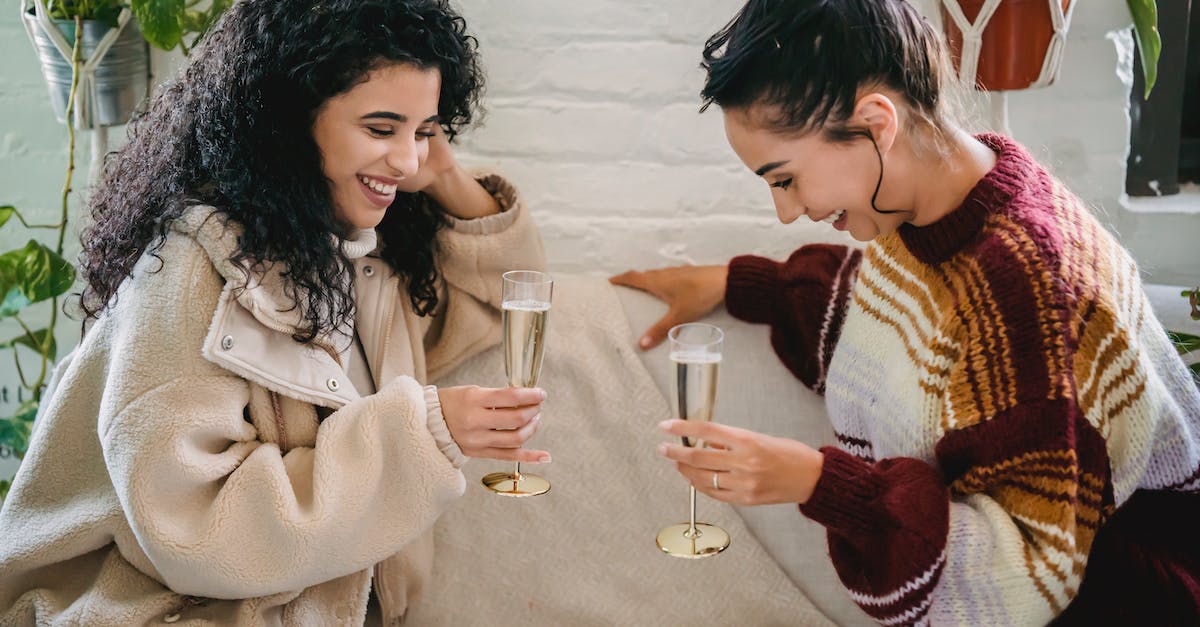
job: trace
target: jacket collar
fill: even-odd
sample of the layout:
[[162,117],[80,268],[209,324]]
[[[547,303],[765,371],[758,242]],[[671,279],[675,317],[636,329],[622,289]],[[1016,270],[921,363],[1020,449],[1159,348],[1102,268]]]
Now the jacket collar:
[[[304,325],[302,310],[295,304],[307,300],[307,290],[290,282],[284,276],[287,269],[282,263],[268,262],[255,264],[249,261],[237,262],[231,261],[244,228],[230,219],[216,208],[204,205],[189,207],[172,225],[173,229],[194,239],[207,254],[218,273],[225,279],[227,290],[232,291],[238,303],[263,325],[281,333],[295,335]],[[322,348],[337,350],[350,340],[346,329],[321,332],[315,340]],[[372,230],[350,244],[353,249],[365,248],[364,253],[374,249],[375,236]]]

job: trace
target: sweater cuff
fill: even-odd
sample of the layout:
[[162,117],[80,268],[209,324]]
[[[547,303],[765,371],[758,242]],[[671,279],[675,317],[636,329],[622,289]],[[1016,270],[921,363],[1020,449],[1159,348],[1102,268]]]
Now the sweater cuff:
[[804,515],[837,534],[853,536],[878,532],[879,518],[879,497],[885,490],[885,481],[874,472],[871,464],[836,447],[828,446],[820,448],[824,456],[822,471],[810,499],[799,507]]
[[439,450],[443,453],[456,469],[461,468],[468,459],[454,440],[450,433],[442,412],[440,400],[436,386],[424,386],[424,394],[427,416],[427,427],[434,438]]
[[739,256],[730,261],[725,293],[726,308],[733,317],[752,323],[766,323],[774,320],[780,291],[780,264],[772,260],[755,256]]
[[517,219],[522,210],[515,186],[498,174],[476,174],[475,179],[497,202],[500,208],[500,213],[472,219],[461,219],[446,215],[452,230],[469,235],[492,235],[508,229]]

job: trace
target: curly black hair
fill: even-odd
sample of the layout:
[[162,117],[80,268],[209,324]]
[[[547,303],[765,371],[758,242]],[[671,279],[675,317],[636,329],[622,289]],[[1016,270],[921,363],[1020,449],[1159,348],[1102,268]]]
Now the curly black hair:
[[[395,62],[441,71],[439,118],[450,139],[477,115],[483,82],[475,38],[467,34],[464,20],[443,0],[244,0],[233,5],[204,40],[179,78],[163,86],[129,125],[129,142],[106,161],[100,184],[89,201],[93,224],[84,234],[81,266],[87,281],[80,302],[86,316],[93,319],[109,307],[140,257],[159,250],[171,225],[191,204],[211,204],[244,229],[232,261],[258,267],[268,263],[284,264],[294,305],[300,308],[306,325],[295,339],[306,342],[353,319],[352,285],[345,282],[347,258],[332,235],[347,235],[334,218],[332,194],[311,129],[322,103],[364,81],[371,70]],[[383,257],[407,282],[409,296],[418,314],[429,315],[437,305],[436,233],[447,222],[438,208],[421,195],[400,193],[378,228]]]

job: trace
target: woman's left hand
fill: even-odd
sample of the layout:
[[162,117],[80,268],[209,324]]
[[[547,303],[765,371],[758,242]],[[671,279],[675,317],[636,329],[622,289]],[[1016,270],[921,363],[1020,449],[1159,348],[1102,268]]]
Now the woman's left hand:
[[824,454],[798,441],[766,435],[747,430],[714,423],[668,420],[660,424],[661,430],[672,435],[705,441],[710,448],[685,447],[680,444],[661,443],[658,448],[659,454],[675,461],[677,469],[693,486],[706,495],[718,500],[738,505],[756,505],[782,503],[804,503],[810,498],[820,476]]

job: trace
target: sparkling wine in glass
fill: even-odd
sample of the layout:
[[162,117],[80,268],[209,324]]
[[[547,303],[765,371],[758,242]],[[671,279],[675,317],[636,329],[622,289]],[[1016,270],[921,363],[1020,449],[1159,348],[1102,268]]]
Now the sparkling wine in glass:
[[[512,387],[536,387],[539,378],[545,347],[545,331],[552,298],[553,282],[549,275],[541,272],[518,270],[503,274],[502,313],[503,351],[508,385]],[[516,497],[540,495],[550,491],[550,482],[540,476],[521,472],[520,462],[516,462],[512,472],[496,472],[485,475],[482,480],[485,487],[500,495]]]
[[[675,372],[675,392],[673,407],[676,417],[685,420],[712,422],[714,414],[719,366],[722,355],[723,332],[716,326],[700,323],[691,323],[674,326],[668,334],[670,346],[669,357]],[[656,544],[664,553],[675,557],[697,559],[720,553],[730,545],[729,534],[723,529],[713,524],[696,522],[696,488],[689,485],[689,522],[666,526],[657,535]],[[683,437],[683,444],[689,447],[704,446],[703,441]]]

